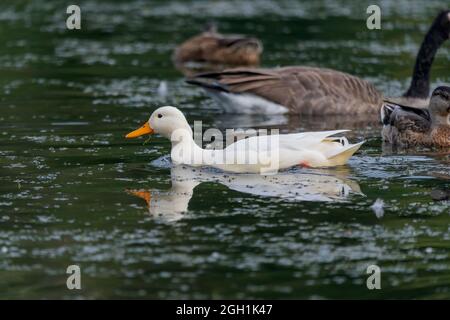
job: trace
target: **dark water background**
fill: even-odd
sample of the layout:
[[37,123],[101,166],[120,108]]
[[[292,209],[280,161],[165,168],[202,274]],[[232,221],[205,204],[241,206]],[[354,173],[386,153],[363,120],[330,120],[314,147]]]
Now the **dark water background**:
[[[221,114],[221,108],[198,89],[184,83],[182,74],[173,67],[170,56],[177,43],[201,30],[206,21],[215,20],[224,33],[254,34],[264,42],[263,67],[298,64],[335,68],[370,80],[387,95],[400,95],[407,87],[418,46],[436,12],[446,6],[445,1],[382,1],[382,31],[368,31],[365,26],[367,1],[323,1],[305,2],[283,1],[78,1],[82,11],[82,31],[65,30],[66,1],[0,1],[0,298],[450,298],[450,226],[449,203],[431,201],[430,190],[450,188],[449,156],[432,154],[393,154],[382,148],[378,124],[353,123],[355,119],[319,119],[304,121],[297,117],[233,116]],[[308,188],[289,193],[298,186],[290,180],[262,187],[245,180],[239,185],[231,185],[218,173],[180,172],[186,179],[178,186],[172,183],[170,164],[162,157],[170,152],[170,142],[155,136],[144,147],[142,140],[126,141],[122,135],[141,124],[158,105],[180,106],[190,121],[201,120],[206,127],[269,125],[288,131],[352,127],[351,139],[368,141],[346,167],[320,172],[295,169],[286,174],[309,182]],[[432,87],[450,82],[450,42],[439,50],[432,71]],[[79,264],[82,270],[82,291],[68,291],[65,271],[69,264]],[[366,288],[366,267],[376,263],[382,270],[382,290],[370,291]],[[159,206],[148,208],[144,200],[126,191],[132,189],[146,191]],[[385,203],[383,212],[375,213],[371,206],[379,198]],[[157,95],[161,80],[167,84],[168,96]],[[176,212],[175,203],[190,209],[183,215]]]

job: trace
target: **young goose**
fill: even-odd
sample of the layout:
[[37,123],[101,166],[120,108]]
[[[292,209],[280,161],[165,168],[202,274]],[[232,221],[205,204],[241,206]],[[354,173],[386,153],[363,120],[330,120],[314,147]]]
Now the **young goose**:
[[217,32],[214,25],[206,31],[185,41],[175,51],[173,58],[176,64],[183,64],[189,62],[204,62],[217,63],[227,65],[238,65],[245,66],[258,65],[262,51],[262,44],[258,39],[246,37],[238,35],[222,35]]
[[[281,68],[268,69],[248,68],[238,68],[215,72],[200,74],[187,80],[188,83],[201,86],[214,98],[223,104],[226,112],[237,113],[289,113],[313,115],[356,114],[363,114],[378,111],[383,102],[383,94],[367,81],[345,73],[329,69],[300,66],[293,66]],[[446,10],[440,13],[435,19],[424,39],[417,56],[411,84],[404,97],[411,102],[423,105],[423,99],[428,98],[430,69],[437,50],[441,44],[449,38],[450,30],[450,11]]]
[[173,164],[184,164],[194,166],[209,166],[226,171],[240,173],[244,172],[251,173],[274,173],[279,170],[298,165],[310,167],[326,167],[344,165],[347,161],[359,148],[363,142],[350,145],[345,137],[330,138],[329,137],[349,130],[342,130],[259,136],[255,136],[240,140],[220,150],[203,149],[196,144],[193,138],[193,132],[182,112],[174,107],[166,106],[159,108],[153,112],[149,119],[142,127],[127,134],[125,138],[133,138],[147,134],[158,133],[172,141],[171,157]]
[[434,90],[430,100],[428,109],[421,109],[393,104],[388,102],[381,108],[381,119],[384,125],[382,132],[383,139],[393,145],[404,147],[420,146],[427,147],[450,147],[450,87],[442,86]]

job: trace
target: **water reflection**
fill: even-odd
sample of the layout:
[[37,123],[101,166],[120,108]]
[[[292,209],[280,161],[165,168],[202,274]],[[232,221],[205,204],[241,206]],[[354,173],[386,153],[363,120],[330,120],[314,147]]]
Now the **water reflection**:
[[450,148],[437,148],[415,147],[402,147],[390,144],[386,141],[382,141],[382,148],[381,148],[383,156],[398,155],[403,155],[424,156],[433,158],[444,164],[450,164]]
[[143,199],[147,204],[149,214],[157,219],[169,222],[181,219],[187,211],[189,202],[193,196],[194,188],[202,182],[196,174],[194,170],[186,167],[176,166],[171,171],[171,187],[169,191],[151,190],[128,190],[127,192]]
[[188,210],[189,202],[193,196],[195,187],[204,182],[214,182],[222,184],[233,190],[253,195],[265,197],[275,197],[290,201],[304,201],[337,202],[345,201],[352,194],[358,194],[363,195],[358,183],[349,178],[350,174],[348,168],[328,169],[317,169],[313,170],[301,169],[292,170],[274,175],[244,174],[227,174],[207,168],[198,169],[185,166],[174,166],[171,170],[171,187],[169,191],[151,190],[127,190],[127,192],[146,201],[150,215],[167,222],[176,221],[182,218]]

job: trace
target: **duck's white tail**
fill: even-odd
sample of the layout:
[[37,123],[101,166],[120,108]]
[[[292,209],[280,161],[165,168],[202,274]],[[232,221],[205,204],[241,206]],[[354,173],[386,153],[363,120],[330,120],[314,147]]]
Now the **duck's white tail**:
[[344,146],[335,154],[329,157],[328,158],[329,164],[327,165],[332,166],[337,166],[346,164],[349,159],[360,147],[364,142],[363,140],[362,142],[355,144],[349,144]]

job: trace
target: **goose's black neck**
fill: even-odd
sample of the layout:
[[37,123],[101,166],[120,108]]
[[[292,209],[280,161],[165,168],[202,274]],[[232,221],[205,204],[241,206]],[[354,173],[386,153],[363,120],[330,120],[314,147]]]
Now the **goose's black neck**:
[[424,39],[417,55],[411,83],[409,88],[404,95],[405,97],[420,98],[428,98],[430,87],[430,70],[436,53],[438,49],[448,38],[448,31],[441,25],[442,15],[447,13],[443,12],[437,17]]

